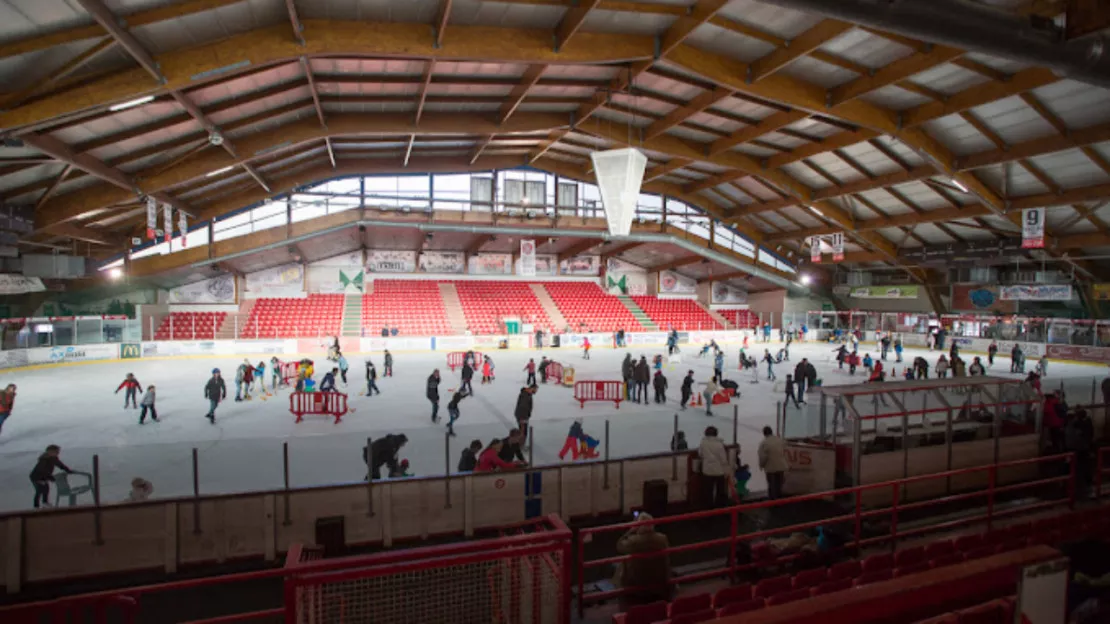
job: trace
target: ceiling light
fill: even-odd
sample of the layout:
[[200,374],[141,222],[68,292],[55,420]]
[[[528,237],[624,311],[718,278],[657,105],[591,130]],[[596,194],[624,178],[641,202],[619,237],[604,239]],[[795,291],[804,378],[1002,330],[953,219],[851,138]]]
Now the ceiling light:
[[801,284],[806,285],[810,284],[811,280],[811,277],[807,274],[803,274],[800,276],[800,280]]
[[145,104],[155,100],[155,95],[149,95],[111,106],[109,109],[112,112],[117,112]]
[[113,280],[120,280],[123,276],[123,271],[120,267],[116,267],[108,270],[108,277]]
[[234,165],[230,165],[225,167],[212,171],[206,174],[205,177],[213,177],[231,171],[234,167]]
[[969,189],[963,184],[954,178],[952,178],[951,181],[952,184],[963,193],[969,193]]
[[819,216],[824,217],[824,215],[819,209],[814,206],[810,205],[811,206],[807,206],[811,211]]

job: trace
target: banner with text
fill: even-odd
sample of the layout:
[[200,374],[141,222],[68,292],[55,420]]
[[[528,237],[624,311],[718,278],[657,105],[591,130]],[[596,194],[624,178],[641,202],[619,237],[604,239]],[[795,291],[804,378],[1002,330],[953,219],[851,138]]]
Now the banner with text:
[[202,281],[184,285],[170,290],[168,294],[168,303],[173,304],[234,304],[236,297],[236,281],[233,275],[228,274],[215,277]]
[[606,265],[605,288],[610,294],[619,295],[647,295],[647,274],[645,269],[617,258],[608,258]]
[[535,241],[530,239],[522,239],[520,242],[520,262],[519,264],[520,270],[519,274],[527,277],[533,277],[537,275],[536,256],[536,248]]
[[844,242],[844,233],[835,233],[832,238],[833,260],[836,262],[840,262],[844,260],[844,253],[845,249]]
[[298,263],[287,264],[247,274],[245,278],[246,290],[250,292],[276,297],[294,296],[304,291],[305,278],[304,267]]
[[901,285],[897,286],[884,286],[854,287],[849,291],[849,296],[856,298],[873,299],[902,299],[917,298],[919,295],[919,286],[914,286]]
[[420,254],[419,263],[419,271],[427,273],[435,273],[458,274],[465,272],[465,252],[457,252],[427,251]]
[[697,284],[696,280],[679,274],[672,271],[665,270],[658,273],[658,290],[660,294],[671,295],[696,295]]
[[821,245],[820,241],[817,237],[813,237],[810,241],[811,263],[817,264],[821,262]]
[[721,305],[742,305],[748,303],[748,295],[747,291],[733,287],[724,282],[713,282],[711,289],[711,303]]
[[392,250],[369,250],[367,254],[366,271],[372,273],[411,273],[416,271],[416,251]]
[[47,289],[40,278],[13,274],[0,274],[0,295],[12,295],[36,292],[41,292]]
[[1044,248],[1045,226],[1045,208],[1032,208],[1023,210],[1022,249],[1039,249]]
[[1071,285],[1018,285],[1014,286],[1001,286],[1001,300],[1014,301],[1071,301],[1073,292]]
[[511,254],[496,253],[481,253],[471,257],[470,262],[470,273],[480,275],[510,275],[512,272],[512,258]]
[[1110,283],[1096,283],[1092,285],[1093,299],[1102,301],[1110,300]]
[[1014,302],[1002,300],[999,287],[982,285],[963,285],[957,284],[952,287],[952,303],[951,308],[955,311],[986,311],[1004,314],[1016,314],[1018,305]]
[[596,255],[588,255],[586,256],[578,256],[565,260],[560,263],[560,272],[564,275],[587,276],[597,276],[600,272],[600,257]]

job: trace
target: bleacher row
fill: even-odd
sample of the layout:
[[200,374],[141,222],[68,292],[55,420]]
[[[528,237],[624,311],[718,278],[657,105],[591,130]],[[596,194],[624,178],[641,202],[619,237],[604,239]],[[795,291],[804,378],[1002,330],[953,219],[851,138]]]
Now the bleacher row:
[[[361,327],[369,334],[376,334],[383,327],[397,329],[400,336],[453,334],[438,282],[423,280],[380,280],[375,280],[373,292],[362,297]],[[262,298],[256,300],[247,320],[236,327],[239,336],[266,338],[329,335],[338,334],[343,320],[344,294],[311,294],[304,298]],[[504,332],[503,318],[516,317],[550,331],[557,329],[528,281],[450,281],[456,289],[468,329],[475,334],[495,334]],[[613,332],[619,329],[641,332],[645,329],[620,299],[603,291],[598,284],[590,282],[536,282],[546,291],[573,331]],[[634,296],[633,300],[659,329],[721,329],[722,325],[694,301]],[[154,339],[214,339],[227,317],[227,313],[195,312],[174,312],[164,317],[156,331]],[[758,318],[746,310],[721,311],[731,324],[758,325]]]
[[[721,617],[740,614],[871,584],[1040,544],[1052,546],[1090,536],[1110,536],[1110,515],[1102,507],[1020,523],[986,532],[936,540],[927,544],[902,548],[893,553],[882,553],[836,563],[828,567],[813,568],[722,588],[715,592],[680,596],[669,602],[660,601],[631,608],[626,612],[613,615],[612,624],[697,624]],[[931,624],[1010,624],[1013,620],[1013,601],[997,600],[986,604],[926,620]],[[775,561],[769,550],[752,548],[752,562],[762,561],[770,568]]]

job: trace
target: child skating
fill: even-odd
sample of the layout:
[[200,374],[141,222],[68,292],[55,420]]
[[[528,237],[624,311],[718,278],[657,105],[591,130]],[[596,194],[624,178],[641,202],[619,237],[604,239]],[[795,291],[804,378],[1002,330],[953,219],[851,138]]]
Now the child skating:
[[139,422],[140,425],[144,424],[149,409],[152,420],[155,422],[159,422],[155,406],[155,386],[151,385],[144,394],[141,401],[141,410]]
[[121,389],[125,389],[125,397],[124,408],[127,409],[129,400],[132,408],[137,409],[138,407],[137,399],[138,391],[141,387],[141,385],[132,373],[128,373],[115,392],[116,395]]
[[599,444],[598,440],[586,434],[582,428],[582,418],[576,418],[568,432],[565,443],[559,454],[560,460],[565,460],[567,454],[570,453],[573,460],[584,459],[592,459],[598,456],[596,449]]

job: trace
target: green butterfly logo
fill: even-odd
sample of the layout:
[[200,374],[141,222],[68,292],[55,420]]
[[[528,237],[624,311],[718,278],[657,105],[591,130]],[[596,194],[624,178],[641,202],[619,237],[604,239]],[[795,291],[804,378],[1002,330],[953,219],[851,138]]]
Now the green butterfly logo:
[[353,278],[348,278],[344,272],[340,270],[339,275],[340,281],[344,289],[352,286],[362,293],[364,289],[364,273],[361,271],[356,274]]
[[622,294],[628,294],[627,279],[627,275],[621,275],[620,280],[614,280],[611,276],[607,276],[608,282],[608,287],[611,289],[615,287],[619,289]]

